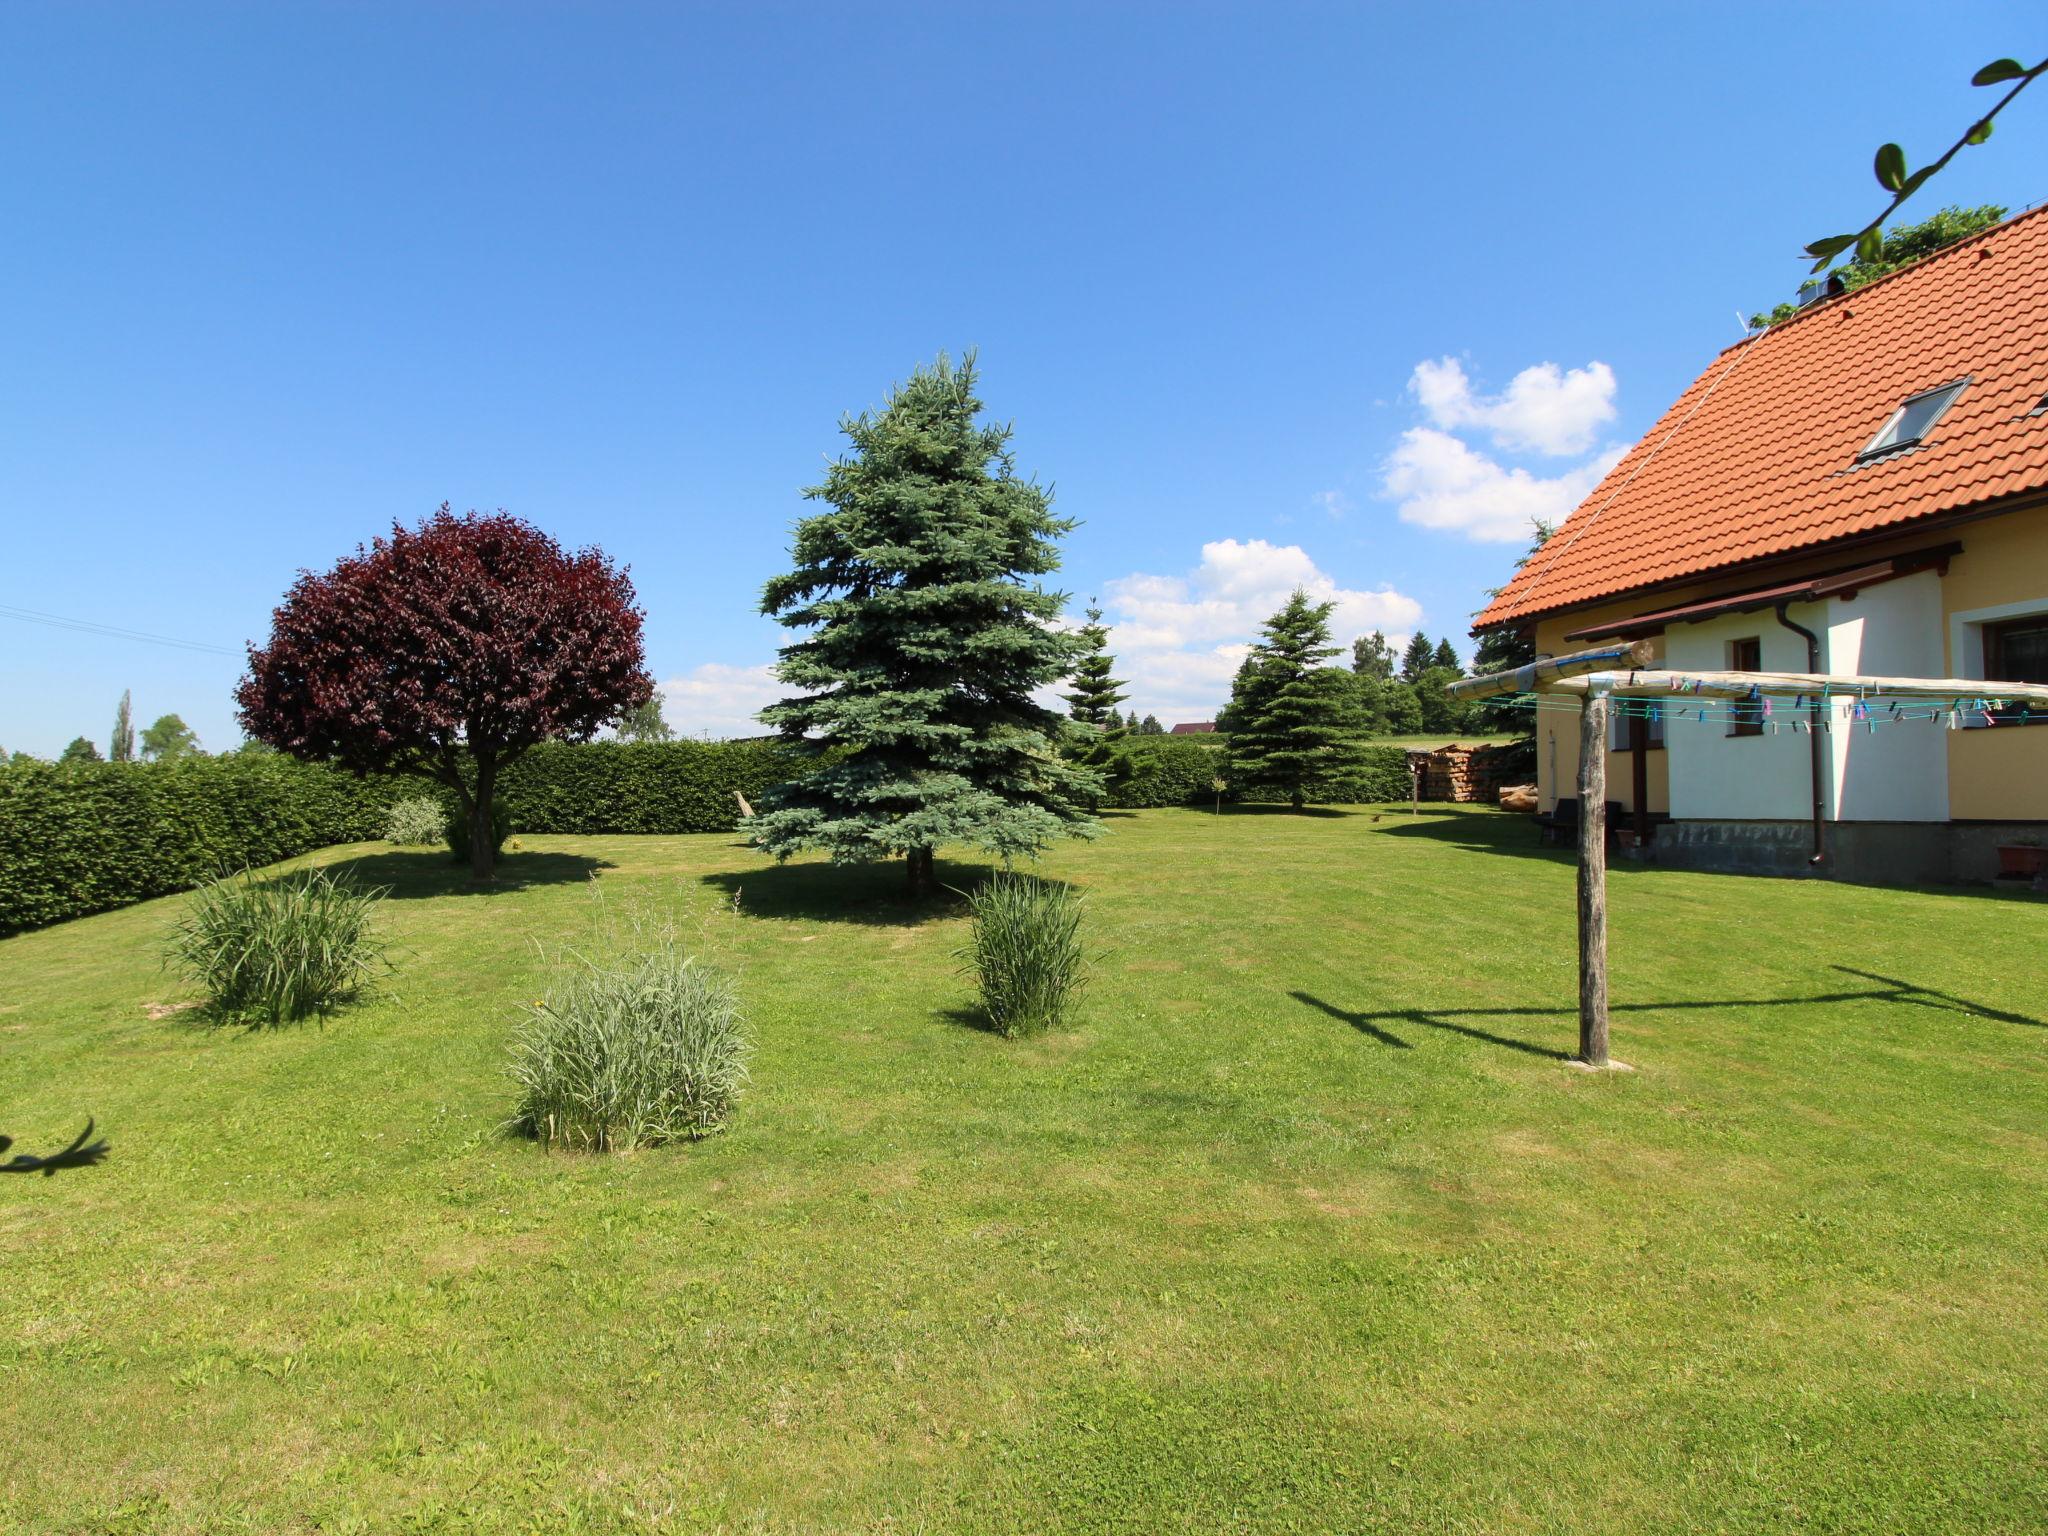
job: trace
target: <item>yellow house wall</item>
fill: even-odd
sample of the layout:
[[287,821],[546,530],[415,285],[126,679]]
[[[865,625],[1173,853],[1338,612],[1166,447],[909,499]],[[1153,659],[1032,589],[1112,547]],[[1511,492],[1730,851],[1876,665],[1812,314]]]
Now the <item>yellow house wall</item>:
[[[1572,610],[1537,621],[1537,653],[1558,654],[1586,648],[1591,642],[1565,639],[1566,634],[1647,612],[1702,601],[1745,585],[1775,583],[1869,559],[1873,561],[1954,538],[1964,545],[1942,580],[1944,647],[1950,675],[1972,676],[1969,653],[1975,637],[1967,616],[1982,610],[2023,604],[2048,612],[2048,506],[1963,525],[1952,534],[1923,531],[1848,551],[1824,547],[1809,557],[1744,577],[1724,573],[1715,579]],[[2048,726],[2035,728],[1954,732],[1950,734],[1948,767],[1950,815],[1957,819],[2048,820]],[[1576,795],[1579,725],[1577,711],[1561,700],[1536,711],[1538,778],[1542,809]],[[1631,755],[1610,751],[1607,766],[1609,797],[1633,808]],[[1666,751],[1649,753],[1649,810],[1669,810]]]
[[[1959,533],[1965,552],[1953,561],[1943,584],[1946,651],[1952,676],[1981,676],[1981,649],[1969,616],[1990,609],[2021,607],[2048,613],[2048,508],[2036,508],[1969,525]],[[1974,820],[2048,820],[2048,726],[1950,732],[1948,769],[1951,818]]]

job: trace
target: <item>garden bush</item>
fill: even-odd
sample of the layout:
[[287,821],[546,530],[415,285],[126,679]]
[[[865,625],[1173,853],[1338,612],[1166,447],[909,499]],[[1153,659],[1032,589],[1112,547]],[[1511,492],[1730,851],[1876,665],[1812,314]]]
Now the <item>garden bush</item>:
[[971,938],[961,953],[978,983],[988,1022],[997,1033],[1010,1037],[1041,1032],[1060,1023],[1085,984],[1086,961],[1081,934],[1084,898],[1070,886],[1007,870],[997,873],[970,894]]
[[429,846],[444,842],[450,818],[437,798],[423,795],[399,800],[393,803],[387,815],[384,831],[385,841],[401,846]]
[[158,763],[13,763],[0,778],[0,935],[198,886],[229,870],[262,866],[333,844],[375,838],[382,832],[390,804],[403,793],[401,786],[267,753],[239,753]]
[[211,1007],[221,1016],[275,1025],[300,1020],[356,996],[368,982],[382,958],[371,931],[372,916],[384,891],[362,889],[323,870],[301,870],[273,880],[258,880],[245,873],[206,885],[194,894],[167,940],[167,961],[205,990]]
[[627,1150],[705,1136],[723,1127],[746,1084],[751,1043],[738,1007],[736,987],[729,977],[686,954],[671,924],[639,925],[628,941],[603,938],[594,954],[566,951],[556,960],[556,975],[545,1000],[533,1005],[514,1038],[510,1074],[521,1090],[513,1127],[549,1145],[596,1151]]

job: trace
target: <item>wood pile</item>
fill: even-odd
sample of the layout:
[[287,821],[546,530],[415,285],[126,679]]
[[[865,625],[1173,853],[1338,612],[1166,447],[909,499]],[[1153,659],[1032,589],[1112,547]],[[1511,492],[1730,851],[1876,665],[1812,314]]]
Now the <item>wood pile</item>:
[[1498,805],[1504,811],[1533,814],[1537,811],[1539,804],[1539,790],[1536,784],[1504,785],[1499,791]]
[[1498,748],[1451,744],[1436,749],[1410,752],[1411,767],[1420,766],[1420,799],[1433,802],[1492,803],[1515,773],[1510,752]]

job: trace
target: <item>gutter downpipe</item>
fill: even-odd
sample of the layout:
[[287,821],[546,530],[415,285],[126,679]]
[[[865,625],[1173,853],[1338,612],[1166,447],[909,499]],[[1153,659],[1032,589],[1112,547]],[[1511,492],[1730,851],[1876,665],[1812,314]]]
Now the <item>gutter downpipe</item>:
[[[1825,797],[1824,784],[1822,699],[1817,696],[1810,709],[1809,733],[1812,795],[1812,835],[1813,851],[1808,861],[1809,866],[1817,866],[1825,861],[1824,824]],[[1790,619],[1787,612],[1789,599],[1781,599],[1775,605],[1776,619],[1781,626],[1803,637],[1807,642],[1808,672],[1817,675],[1820,669],[1820,641],[1816,633]]]

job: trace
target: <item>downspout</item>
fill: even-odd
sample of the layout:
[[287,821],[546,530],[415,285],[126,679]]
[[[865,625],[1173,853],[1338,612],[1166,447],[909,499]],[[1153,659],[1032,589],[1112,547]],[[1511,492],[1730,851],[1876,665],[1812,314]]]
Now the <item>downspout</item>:
[[[1817,866],[1825,860],[1824,827],[1825,795],[1825,773],[1823,755],[1823,699],[1817,691],[1810,709],[1809,733],[1812,798],[1812,837],[1813,851],[1808,861],[1810,866]],[[1779,600],[1775,606],[1776,619],[1781,626],[1806,638],[1808,658],[1807,672],[1818,675],[1820,668],[1820,642],[1817,633],[1789,619],[1787,610],[1789,600]]]

